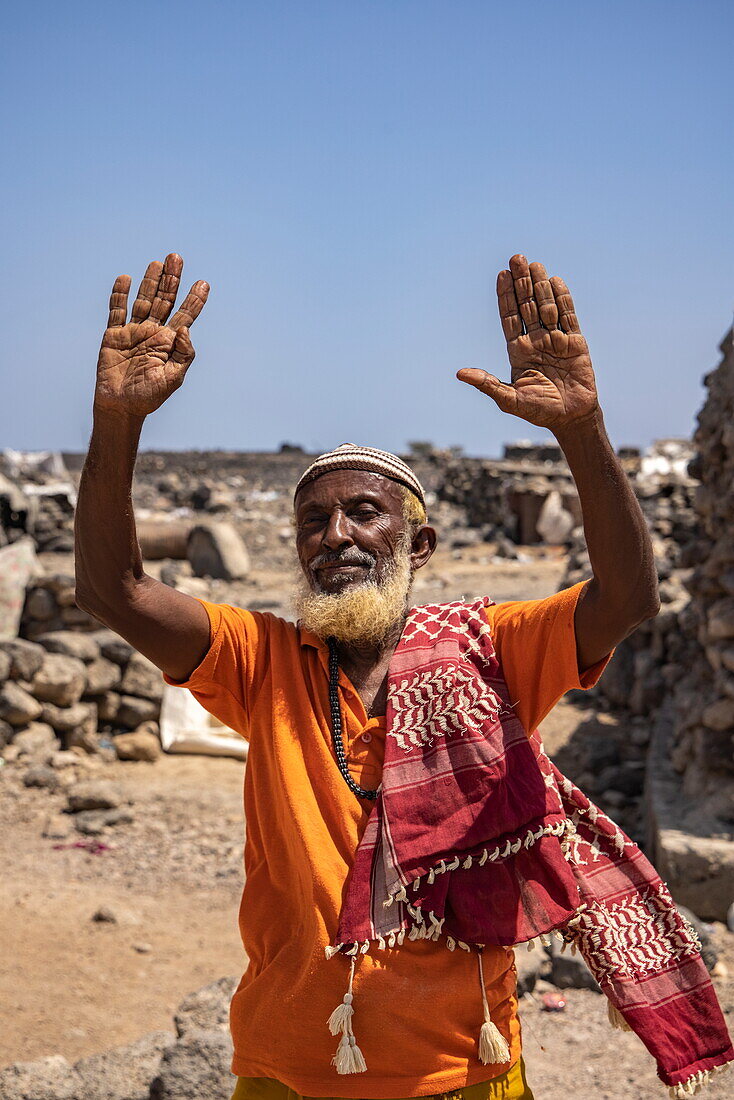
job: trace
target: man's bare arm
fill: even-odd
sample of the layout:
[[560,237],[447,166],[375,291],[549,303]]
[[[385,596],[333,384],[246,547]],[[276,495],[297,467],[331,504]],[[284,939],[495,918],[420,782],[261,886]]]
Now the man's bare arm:
[[131,494],[134,467],[141,430],[146,416],[157,408],[180,386],[195,355],[188,329],[202,309],[208,294],[208,283],[196,282],[176,314],[168,320],[176,298],[183,263],[174,253],[164,263],[150,263],[132,309],[131,320],[126,321],[130,278],[122,275],[115,282],[110,301],[110,313],[99,356],[94,405],[94,427],[80,485],[75,524],[76,550],[76,595],[78,605],[122,636],[174,679],[185,680],[201,660],[209,644],[209,619],[200,602],[145,575],[136,533]]
[[579,494],[593,575],[578,600],[575,621],[578,662],[582,671],[597,662],[644,620],[655,616],[659,608],[656,570],[651,542],[641,509],[607,437],[604,427],[588,346],[580,330],[571,295],[562,279],[548,277],[542,263],[529,264],[523,255],[515,255],[510,262],[510,269],[500,272],[497,283],[499,310],[512,370],[510,385],[479,369],[460,370],[458,377],[493,398],[500,409],[553,432],[567,457]]

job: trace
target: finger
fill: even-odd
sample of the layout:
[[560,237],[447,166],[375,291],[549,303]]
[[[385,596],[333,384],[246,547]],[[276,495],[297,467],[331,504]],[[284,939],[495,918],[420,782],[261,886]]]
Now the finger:
[[503,270],[497,276],[497,290],[499,313],[504,334],[508,343],[523,334],[523,326],[515,294],[513,279],[510,270]]
[[132,307],[131,321],[139,323],[147,319],[150,313],[151,306],[156,294],[158,284],[164,265],[159,261],[153,261],[148,266],[139,288],[137,297]]
[[207,300],[210,288],[208,283],[204,281],[197,281],[193,286],[179,308],[168,323],[168,326],[175,329],[188,328],[199,315]]
[[555,300],[552,287],[549,281],[545,267],[542,263],[534,262],[529,265],[529,270],[532,280],[534,295],[541,321],[545,328],[551,330],[556,329],[558,325],[558,311]]
[[186,369],[191,365],[195,356],[195,351],[190,338],[188,328],[184,327],[178,330],[174,341],[170,356],[171,360]]
[[183,265],[183,260],[178,254],[172,253],[166,257],[160,277],[155,297],[151,305],[149,317],[161,324],[165,324],[174,304],[178,291]]
[[116,278],[110,297],[109,306],[108,328],[122,326],[126,324],[128,296],[131,284],[131,278],[125,274]]
[[524,255],[518,254],[510,259],[510,268],[514,282],[515,294],[522,319],[528,332],[540,329],[541,325],[536,302],[533,293],[533,285],[527,259]]
[[457,379],[471,385],[492,398],[503,412],[515,413],[517,405],[517,394],[513,386],[503,383],[495,377],[480,369],[472,368],[466,368],[457,372]]
[[572,297],[563,279],[554,275],[550,280],[559,314],[559,325],[566,333],[581,333]]

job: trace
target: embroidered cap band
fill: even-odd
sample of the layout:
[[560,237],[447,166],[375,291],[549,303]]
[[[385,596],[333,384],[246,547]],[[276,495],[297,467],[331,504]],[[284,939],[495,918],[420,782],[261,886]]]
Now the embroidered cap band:
[[425,494],[420,482],[408,465],[395,455],[375,448],[362,447],[349,443],[344,443],[334,450],[321,455],[305,470],[296,487],[295,494],[306,484],[327,473],[338,470],[350,469],[376,473],[402,484],[412,491],[425,507]]

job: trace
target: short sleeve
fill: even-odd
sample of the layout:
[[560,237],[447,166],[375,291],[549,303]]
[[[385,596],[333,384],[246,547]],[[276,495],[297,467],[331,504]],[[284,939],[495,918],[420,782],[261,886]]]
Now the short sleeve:
[[210,646],[202,661],[186,681],[176,681],[164,674],[164,680],[170,685],[188,689],[205,709],[227,726],[247,738],[249,734],[249,709],[260,657],[266,644],[267,620],[265,616],[228,605],[199,600],[208,614],[210,626]]
[[487,607],[487,616],[496,650],[515,711],[527,732],[534,731],[562,696],[569,690],[591,688],[597,683],[612,654],[580,673],[578,668],[574,619],[577,602],[585,581],[541,600],[510,602]]

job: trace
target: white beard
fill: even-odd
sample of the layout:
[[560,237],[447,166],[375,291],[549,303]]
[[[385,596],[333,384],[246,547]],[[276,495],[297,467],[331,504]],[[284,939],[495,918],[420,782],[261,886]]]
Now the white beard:
[[331,636],[344,643],[362,645],[378,645],[387,639],[404,617],[412,581],[410,561],[410,541],[406,537],[397,547],[395,556],[381,581],[371,577],[362,583],[335,594],[313,592],[303,574],[299,579],[294,601],[294,608],[301,626],[323,639]]

